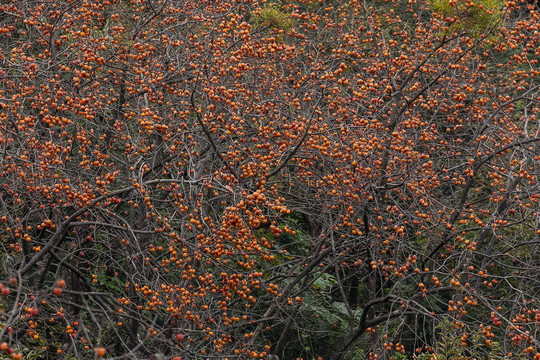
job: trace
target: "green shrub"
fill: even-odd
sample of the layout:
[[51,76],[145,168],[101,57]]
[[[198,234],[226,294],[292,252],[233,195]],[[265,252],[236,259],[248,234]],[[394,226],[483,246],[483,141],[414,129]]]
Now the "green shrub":
[[282,30],[286,32],[290,31],[293,25],[293,21],[290,15],[286,13],[281,10],[279,4],[269,4],[262,8],[258,8],[253,14],[252,20],[254,27],[258,28],[263,27],[271,27],[276,28]]
[[499,0],[428,0],[429,4],[435,16],[451,22],[448,32],[451,33],[464,31],[470,35],[477,37],[481,37],[494,34],[501,24],[504,2]]

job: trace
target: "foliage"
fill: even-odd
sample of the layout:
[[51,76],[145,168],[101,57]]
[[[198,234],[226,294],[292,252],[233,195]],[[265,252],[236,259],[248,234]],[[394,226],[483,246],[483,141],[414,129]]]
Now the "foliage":
[[505,3],[500,0],[482,0],[478,1],[446,0],[430,0],[429,4],[435,14],[451,24],[446,31],[450,35],[454,32],[465,32],[475,37],[484,37],[487,35],[497,34],[504,20],[504,9]]
[[292,29],[293,21],[289,14],[286,13],[281,10],[278,4],[270,3],[261,8],[257,8],[252,15],[252,19],[253,25],[257,28],[266,27],[270,27],[279,29],[288,32]]

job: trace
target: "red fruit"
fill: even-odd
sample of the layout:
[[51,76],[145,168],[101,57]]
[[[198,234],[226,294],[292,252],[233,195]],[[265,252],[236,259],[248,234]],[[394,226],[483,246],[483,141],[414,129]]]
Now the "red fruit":
[[176,356],[171,360],[181,360],[181,357],[180,356]]
[[6,352],[7,352],[8,355],[11,355],[14,351],[15,350],[11,347],[9,348],[8,348]]
[[63,288],[67,285],[66,284],[65,280],[61,279],[57,281],[57,285],[59,288]]
[[37,316],[39,312],[37,308],[35,307],[30,310],[30,314],[33,316]]
[[62,289],[58,287],[56,289],[55,287],[53,291],[54,295],[58,296],[62,294]]
[[2,290],[2,294],[7,296],[8,295],[10,294],[10,288],[8,287],[3,287]]
[[10,281],[10,284],[14,286],[15,285],[17,284],[17,278],[15,277],[11,277],[9,281]]
[[6,351],[8,349],[8,345],[7,342],[2,342],[0,345],[0,350],[2,351]]
[[176,335],[176,338],[178,342],[182,342],[184,339],[185,338],[183,334],[180,333]]
[[97,356],[101,357],[105,355],[106,354],[106,350],[103,348],[97,348],[96,351]]

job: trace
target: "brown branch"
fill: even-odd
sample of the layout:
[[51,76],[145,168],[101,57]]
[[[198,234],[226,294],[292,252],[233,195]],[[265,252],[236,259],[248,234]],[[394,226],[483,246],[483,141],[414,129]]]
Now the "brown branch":
[[304,133],[301,138],[295,146],[287,156],[284,161],[271,172],[268,177],[270,178],[277,174],[290,160],[298,150],[308,136],[310,127],[313,120],[313,116],[315,115],[316,109],[318,107],[324,96],[324,90],[321,94],[321,96],[315,105],[314,105],[312,114],[310,115],[309,120],[306,126],[306,129]]

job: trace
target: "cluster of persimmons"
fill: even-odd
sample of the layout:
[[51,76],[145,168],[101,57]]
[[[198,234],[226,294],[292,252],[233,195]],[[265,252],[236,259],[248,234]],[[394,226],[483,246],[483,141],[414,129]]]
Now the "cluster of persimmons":
[[540,18],[533,5],[505,1],[300,0],[38,0],[4,1],[0,6],[0,271],[0,350],[14,359],[37,357],[77,358],[110,357],[189,359],[289,358],[379,358],[441,352],[436,324],[450,318],[463,348],[471,347],[470,334],[476,331],[484,337],[481,351],[539,358],[540,291],[538,241],[540,234],[539,198]]

